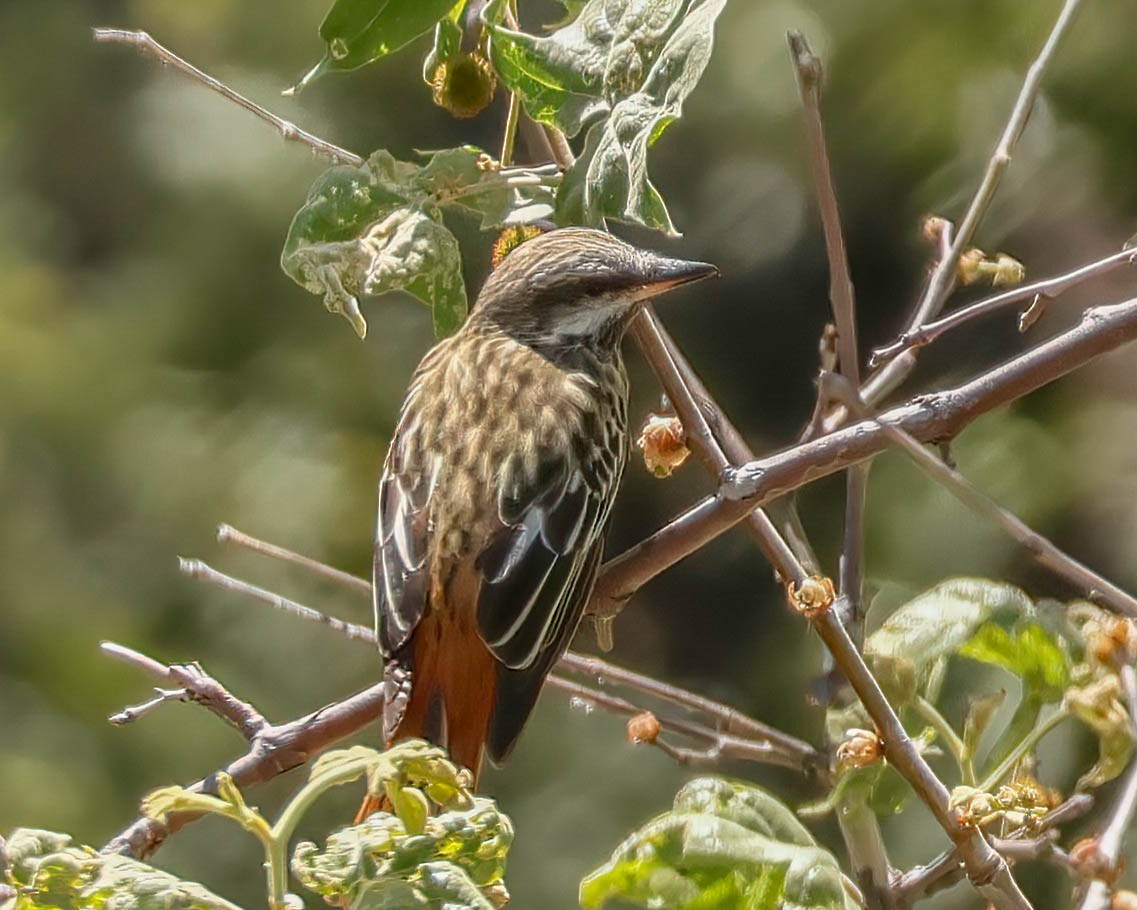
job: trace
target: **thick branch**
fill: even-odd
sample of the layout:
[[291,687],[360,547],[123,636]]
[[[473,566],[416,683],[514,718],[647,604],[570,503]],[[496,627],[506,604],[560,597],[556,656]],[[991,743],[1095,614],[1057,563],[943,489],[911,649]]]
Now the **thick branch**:
[[[973,485],[969,480],[926,449],[915,439],[895,425],[880,424],[891,441],[905,452],[927,474],[944,487],[976,514],[995,523],[1031,553],[1039,563],[1074,585],[1090,600],[1121,614],[1137,618],[1137,599],[1060,549],[1049,540],[1031,528],[1016,515],[997,504]],[[821,380],[858,419],[874,419],[874,415],[847,380],[834,374],[824,374]]]
[[727,472],[718,495],[703,500],[651,536],[604,565],[593,599],[606,610],[627,601],[642,585],[742,520],[754,507],[876,455],[891,445],[881,423],[892,424],[923,443],[952,439],[979,416],[1018,399],[1137,338],[1137,299],[1119,304],[1089,309],[1077,326],[958,387],[922,397],[880,415],[877,421],[858,423]]
[[[306,716],[279,726],[268,724],[252,739],[248,752],[222,769],[241,788],[269,780],[290,769],[301,765],[336,742],[358,731],[379,717],[383,703],[383,687],[381,682],[338,703],[323,707]],[[169,835],[199,817],[199,813],[169,813],[162,822],[144,817],[138,819],[103,848],[103,853],[121,853],[143,859],[153,853]],[[216,775],[210,775],[189,787],[193,791],[216,793]]]

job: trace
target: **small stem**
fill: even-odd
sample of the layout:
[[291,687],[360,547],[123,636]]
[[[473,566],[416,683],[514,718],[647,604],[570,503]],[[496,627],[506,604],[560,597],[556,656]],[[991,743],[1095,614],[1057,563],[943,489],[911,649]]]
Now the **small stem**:
[[978,786],[978,789],[987,792],[992,792],[1005,777],[1009,775],[1020,760],[1032,751],[1047,734],[1070,716],[1069,710],[1063,707],[1056,710],[1034,728]]
[[268,605],[310,621],[323,624],[351,639],[372,643],[376,641],[375,632],[368,627],[338,619],[270,591],[221,573],[202,561],[180,558],[179,567],[183,574],[215,586],[248,596]]
[[316,780],[308,780],[283,810],[265,842],[270,895],[274,910],[285,907],[284,898],[288,889],[288,848],[295,830],[312,804],[324,793],[332,787],[353,781],[363,775],[374,761],[374,756],[368,756],[337,766],[336,771],[323,773]]
[[249,535],[223,522],[217,529],[217,540],[222,543],[241,547],[271,558],[297,566],[344,587],[370,595],[370,584],[365,580],[316,560]]
[[[1065,0],[1063,7],[1043,47],[1029,68],[1004,130],[988,161],[979,186],[958,228],[948,253],[939,260],[909,322],[913,330],[938,315],[954,285],[956,265],[963,250],[970,245],[979,224],[994,198],[1003,174],[1008,166],[1037,98],[1044,73],[1080,5],[1082,0]],[[896,357],[871,376],[862,392],[868,403],[876,405],[902,382],[915,367],[915,357],[911,351],[904,356]]]
[[874,351],[869,364],[875,366],[912,349],[928,345],[952,329],[1020,302],[1042,298],[1053,298],[1085,281],[1108,273],[1120,267],[1137,264],[1137,250],[1125,249],[1078,267],[1069,272],[1006,291],[955,310],[941,318],[904,332],[893,342]]
[[512,162],[518,125],[520,117],[521,102],[517,92],[511,92],[500,157],[501,167],[507,167]]
[[308,145],[314,152],[327,158],[334,164],[344,163],[360,166],[365,160],[358,155],[324,140],[296,126],[242,95],[212,76],[199,69],[160,44],[145,31],[113,28],[94,28],[93,33],[94,40],[99,43],[112,43],[132,46],[181,72],[274,127],[285,141],[296,141]]
[[943,715],[933,704],[922,697],[917,695],[912,705],[919,715],[930,724],[945,744],[955,760],[962,774],[964,773],[966,758],[966,748],[962,739]]

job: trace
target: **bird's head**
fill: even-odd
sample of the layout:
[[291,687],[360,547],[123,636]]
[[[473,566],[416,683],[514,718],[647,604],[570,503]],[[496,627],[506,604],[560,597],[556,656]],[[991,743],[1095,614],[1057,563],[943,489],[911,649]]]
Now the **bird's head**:
[[493,322],[512,335],[535,343],[617,345],[629,321],[644,302],[676,286],[719,274],[713,265],[663,257],[630,245],[603,231],[579,228],[565,228],[542,234],[515,248],[488,278],[476,301],[471,320]]

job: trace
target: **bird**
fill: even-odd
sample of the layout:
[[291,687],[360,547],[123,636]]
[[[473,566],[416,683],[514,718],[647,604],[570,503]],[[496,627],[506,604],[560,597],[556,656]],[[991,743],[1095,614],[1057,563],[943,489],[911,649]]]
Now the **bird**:
[[[463,327],[428,350],[412,377],[385,460],[379,484],[372,585],[376,630],[384,671],[383,735],[386,746],[413,737],[446,748],[453,762],[470,770],[475,784],[485,758],[499,765],[509,755],[537,701],[543,682],[574,636],[596,581],[615,495],[628,457],[628,380],[620,348],[626,328],[646,301],[674,287],[718,274],[714,265],[668,258],[635,247],[602,230],[562,227],[542,233],[514,248],[487,278]],[[370,797],[358,814],[362,819],[381,804]]]

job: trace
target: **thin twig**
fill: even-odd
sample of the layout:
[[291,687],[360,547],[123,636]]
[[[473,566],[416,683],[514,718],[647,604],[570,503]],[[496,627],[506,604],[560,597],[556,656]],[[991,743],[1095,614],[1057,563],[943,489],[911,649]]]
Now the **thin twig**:
[[824,76],[821,61],[810,49],[804,35],[792,30],[787,36],[803,106],[811,169],[827,251],[830,283],[829,288],[830,301],[837,330],[836,342],[841,373],[857,386],[861,383],[857,339],[855,298],[837,198],[821,115],[821,87]]
[[[895,425],[881,423],[881,427],[893,443],[904,451],[926,474],[939,483],[976,514],[993,522],[1030,552],[1040,564],[1077,587],[1086,598],[1121,614],[1137,618],[1137,599],[1063,551],[1042,535],[1032,529],[1016,515],[999,505],[978,489],[964,476],[946,464],[914,438]],[[822,382],[829,392],[849,409],[858,420],[874,420],[874,414],[844,377],[830,373],[822,376]]]
[[358,591],[369,596],[371,588],[370,583],[364,579],[311,558],[247,534],[226,523],[218,525],[216,536],[219,543],[241,547],[302,568],[309,572],[341,586]]
[[[747,742],[751,753],[768,757],[767,761],[800,770],[814,778],[825,778],[828,766],[824,756],[807,743],[749,717],[733,708],[655,679],[611,664],[599,658],[567,652],[558,664],[560,669],[616,684],[703,714],[715,729],[699,725],[699,731],[688,734],[737,744],[733,748],[736,753],[744,748],[737,743]],[[306,621],[322,624],[354,640],[374,645],[378,642],[373,630],[360,625],[344,621],[226,574],[195,559],[190,577],[267,604]],[[264,548],[256,538],[247,538],[258,552],[269,553],[292,562],[292,552],[272,545]],[[675,727],[677,732],[689,732],[679,727]],[[633,705],[635,713],[643,709]]]
[[[857,334],[855,297],[835,186],[821,116],[821,88],[824,78],[823,65],[800,32],[790,31],[787,36],[803,107],[811,170],[826,247],[829,276],[829,298],[837,332],[836,346],[840,373],[858,388],[861,382]],[[863,610],[864,546],[864,514],[868,475],[868,464],[852,466],[847,475],[844,539],[840,563],[839,586],[851,611],[846,621],[855,640],[859,640],[860,620]]]
[[[644,308],[632,323],[632,334],[680,418],[689,444],[708,472],[718,480],[727,467],[753,459],[753,453],[713,401],[652,308]],[[764,510],[756,509],[748,518],[747,526],[782,581],[801,581],[809,574]],[[719,437],[725,435],[728,441],[720,442],[711,423],[716,422]]]
[[[599,657],[569,651],[560,659],[560,668],[609,685],[619,685],[703,715],[716,731],[741,739],[771,743],[795,757],[795,766],[804,767],[812,773],[823,775],[827,772],[825,756],[805,742],[758,721],[729,706],[681,688],[611,663]],[[224,540],[273,558],[303,567],[318,575],[336,580],[349,590],[370,595],[370,585],[364,580],[287,549],[252,536],[226,525],[221,526],[229,530]],[[309,607],[299,611],[291,609],[292,602],[273,594],[268,598],[263,597],[261,589],[205,566],[209,570],[198,575],[202,580],[274,605],[285,602],[285,611],[306,619],[331,626],[330,618]],[[354,638],[375,643],[373,630],[349,623],[340,623],[351,628]]]
[[[1137,761],[1132,761],[1122,783],[1107,824],[1097,841],[1097,850],[1107,868],[1117,869],[1125,836],[1137,814]],[[1137,674],[1130,663],[1119,667],[1119,677],[1128,705],[1134,735],[1137,736]],[[1106,910],[1110,905],[1111,885],[1101,879],[1094,879],[1087,889],[1080,910]]]
[[358,155],[320,138],[300,128],[240,94],[214,77],[197,68],[159,43],[145,31],[114,28],[93,28],[93,37],[96,42],[120,44],[131,46],[188,76],[274,127],[284,140],[300,142],[310,147],[314,152],[327,158],[334,164],[346,163],[358,166],[364,164],[364,159]]
[[[650,742],[681,764],[711,766],[732,759],[786,767],[825,781],[824,758],[807,746],[810,756],[808,762],[804,763],[800,754],[784,750],[781,745],[768,739],[750,739],[717,730],[702,723],[656,715],[662,730],[694,739],[703,743],[699,748],[679,747],[665,740],[655,739]],[[553,672],[547,679],[549,687],[564,692],[579,704],[586,706],[598,706],[616,714],[632,717],[642,713],[644,708],[620,697]]]
[[[941,310],[954,285],[956,267],[960,254],[971,243],[979,224],[991,203],[1036,101],[1044,74],[1063,36],[1070,25],[1082,0],[1065,0],[1061,11],[1045,43],[1028,71],[1003,132],[988,162],[979,186],[963,218],[959,223],[949,252],[939,260],[909,321],[909,328],[914,329],[933,319]],[[872,405],[878,404],[906,378],[916,364],[913,351],[904,356],[895,358],[875,373],[861,391],[866,401]]]
[[[1038,859],[1052,861],[1069,871],[1070,867],[1067,855],[1056,847],[1053,836],[1055,829],[1078,819],[1088,813],[1093,806],[1094,800],[1087,794],[1076,794],[1038,820],[1034,827],[1035,836],[1020,839],[990,838],[991,846],[1005,857],[1017,862]],[[955,850],[948,850],[928,863],[915,867],[899,876],[895,881],[894,890],[902,906],[910,906],[916,901],[954,884],[962,878],[964,873]]]
[[1137,250],[1124,249],[1060,275],[1045,279],[986,298],[954,311],[939,319],[903,333],[893,342],[875,350],[870,359],[870,366],[882,363],[907,351],[930,344],[947,332],[977,318],[991,314],[1025,300],[1033,300],[1028,311],[1038,311],[1037,302],[1042,298],[1053,299],[1073,287],[1091,278],[1106,274],[1122,266],[1137,264]]
[[880,415],[876,421],[858,423],[728,471],[717,495],[702,500],[654,534],[604,564],[589,609],[602,615],[618,612],[636,591],[657,575],[730,529],[756,507],[880,453],[892,445],[881,424],[895,425],[921,442],[949,441],[981,415],[1023,397],[1081,367],[1101,355],[1137,339],[1137,298],[1125,303],[1088,309],[1078,325],[953,389],[927,395]]
[[610,663],[598,657],[571,652],[566,653],[558,664],[559,669],[578,673],[590,679],[621,686],[701,714],[724,744],[732,744],[731,749],[749,748],[781,755],[788,759],[786,766],[802,770],[808,775],[823,780],[829,776],[826,757],[807,743],[746,715],[738,710],[687,690]]
[[161,704],[173,700],[192,702],[203,706],[235,727],[247,741],[253,741],[267,727],[267,721],[252,705],[235,697],[221,684],[196,664],[163,664],[137,651],[113,642],[102,642],[100,647],[104,654],[134,667],[164,682],[171,683],[179,688],[169,690],[158,690],[159,696],[144,705],[126,709],[108,718],[112,724],[121,725],[131,722]]
[[179,570],[186,575],[258,600],[275,608],[313,622],[324,624],[348,638],[373,644],[377,641],[374,631],[368,627],[333,617],[271,591],[234,578],[218,571],[200,560],[179,558]]

